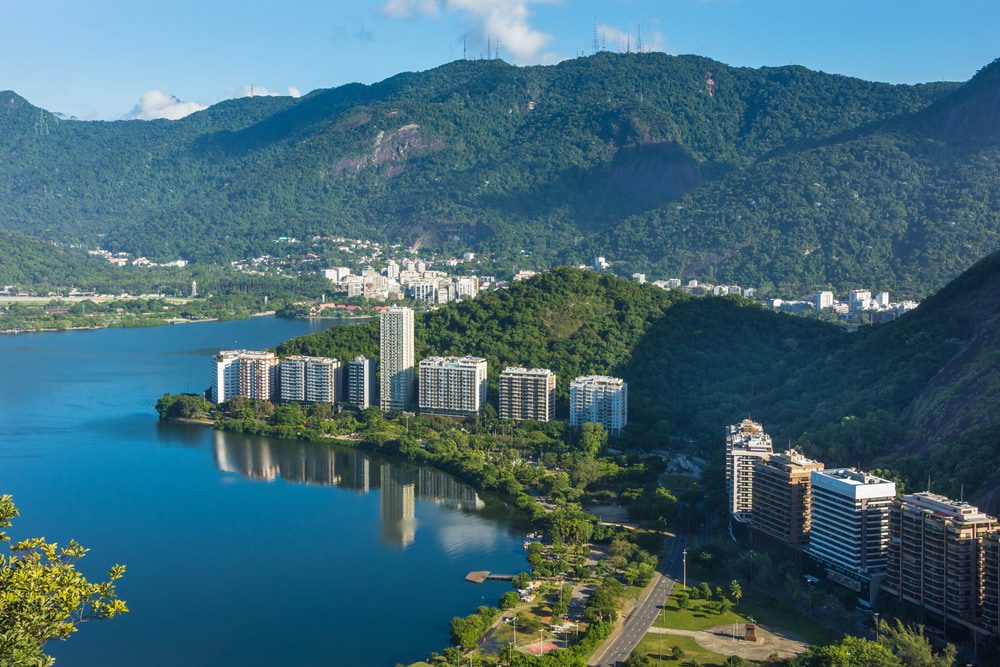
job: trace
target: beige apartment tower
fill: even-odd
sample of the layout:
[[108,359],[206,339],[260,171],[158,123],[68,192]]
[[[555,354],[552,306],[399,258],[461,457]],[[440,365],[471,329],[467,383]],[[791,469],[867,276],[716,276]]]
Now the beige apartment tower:
[[824,464],[810,459],[793,449],[769,457],[754,459],[754,468],[752,491],[752,515],[751,523],[754,542],[777,544],[797,550],[804,550],[807,546],[812,517],[811,472],[824,469]]
[[394,306],[380,313],[380,399],[381,409],[385,412],[398,412],[410,409],[413,402],[414,382],[414,313],[412,309]]
[[550,369],[530,369],[514,367],[508,367],[499,376],[499,415],[500,419],[548,421],[554,418],[555,404],[556,376]]
[[279,370],[279,358],[272,352],[252,352],[246,351],[239,354],[240,396],[252,399],[271,401],[278,398]]
[[882,588],[885,592],[920,607],[944,623],[959,623],[973,629],[978,627],[984,601],[984,544],[986,535],[997,529],[997,520],[970,504],[927,492],[921,492],[897,498],[890,509],[890,539],[888,576]]

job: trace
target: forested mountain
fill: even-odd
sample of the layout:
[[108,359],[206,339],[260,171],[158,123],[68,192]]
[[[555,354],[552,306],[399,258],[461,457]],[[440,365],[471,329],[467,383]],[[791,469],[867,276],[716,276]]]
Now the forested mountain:
[[454,62],[426,72],[402,74],[372,85],[351,84],[292,99],[256,97],[227,101],[178,121],[85,122],[61,120],[9,91],[0,97],[0,227],[48,238],[85,241],[156,258],[216,261],[268,251],[276,236],[336,233],[425,244],[460,242],[500,253],[542,266],[606,255],[624,270],[654,267],[658,273],[755,284],[767,290],[801,291],[828,284],[844,289],[863,283],[911,294],[927,293],[1000,244],[998,214],[997,63],[966,84],[888,85],[791,67],[743,69],[695,56],[601,53],[552,66],[514,67],[497,60]]
[[[415,354],[474,354],[487,357],[493,400],[499,372],[507,365],[550,367],[557,373],[561,415],[565,415],[568,383],[577,374],[612,373],[628,380],[630,424],[623,438],[623,446],[666,447],[671,436],[693,437],[700,452],[721,462],[724,426],[749,414],[765,423],[777,443],[796,442],[831,465],[889,466],[921,488],[932,469],[936,489],[957,495],[963,483],[966,496],[984,499],[994,511],[1000,507],[1000,471],[990,464],[1000,453],[1000,308],[1000,252],[983,260],[913,311],[891,323],[850,334],[838,326],[773,313],[738,297],[697,298],[596,273],[562,268],[504,290],[417,317]],[[288,341],[278,348],[283,353],[325,354],[347,359],[361,353],[378,358],[377,323],[367,322]]]

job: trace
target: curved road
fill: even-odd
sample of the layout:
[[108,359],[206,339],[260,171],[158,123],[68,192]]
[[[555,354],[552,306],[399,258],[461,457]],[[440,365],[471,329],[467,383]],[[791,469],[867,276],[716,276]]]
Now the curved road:
[[648,595],[638,601],[626,620],[620,632],[612,643],[594,655],[588,663],[588,667],[616,667],[624,662],[648,631],[677,581],[673,577],[680,577],[682,566],[682,554],[685,542],[684,535],[666,539],[659,557],[659,571],[655,576],[655,581]]

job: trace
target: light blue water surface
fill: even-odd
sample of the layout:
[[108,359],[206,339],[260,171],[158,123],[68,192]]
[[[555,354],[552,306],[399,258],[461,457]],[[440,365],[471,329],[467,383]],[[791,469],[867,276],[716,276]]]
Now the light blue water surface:
[[145,328],[0,336],[0,493],[12,493],[22,513],[11,533],[14,538],[41,535],[61,543],[73,537],[92,550],[81,566],[95,578],[116,562],[128,565],[120,590],[132,612],[117,620],[87,623],[67,642],[48,645],[60,665],[72,667],[239,665],[387,665],[419,659],[448,645],[449,618],[495,602],[504,589],[502,584],[471,585],[462,580],[467,571],[482,569],[514,573],[527,569],[519,533],[510,525],[506,507],[485,500],[443,473],[347,449],[216,432],[206,427],[158,423],[153,404],[164,391],[200,391],[210,383],[210,355],[220,348],[263,347],[331,325],[257,317],[251,320]]

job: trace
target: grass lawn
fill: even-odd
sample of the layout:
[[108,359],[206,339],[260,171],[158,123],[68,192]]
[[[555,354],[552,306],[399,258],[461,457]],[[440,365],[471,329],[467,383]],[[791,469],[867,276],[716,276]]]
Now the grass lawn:
[[751,590],[746,592],[740,604],[735,606],[733,611],[723,614],[717,614],[712,611],[705,600],[690,599],[688,609],[682,610],[677,606],[677,592],[671,595],[662,614],[655,621],[655,626],[687,630],[705,630],[717,626],[738,623],[745,623],[749,617],[753,617],[754,621],[768,627],[786,630],[799,636],[810,644],[819,645],[830,643],[839,639],[838,634],[794,609],[783,605],[758,592]]
[[[688,661],[695,661],[698,665],[709,666],[720,666],[724,664],[725,656],[708,650],[700,646],[691,637],[646,633],[634,652],[650,656],[656,665],[675,667]],[[674,647],[679,647],[684,651],[684,655],[679,660],[675,660],[671,657]]]

